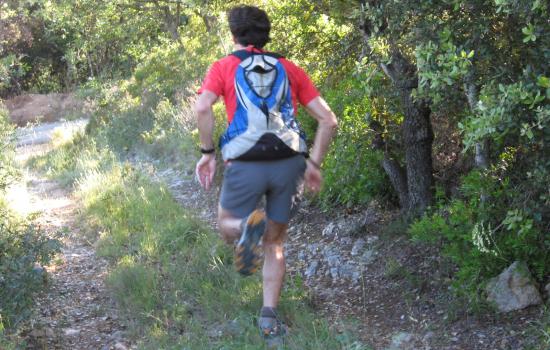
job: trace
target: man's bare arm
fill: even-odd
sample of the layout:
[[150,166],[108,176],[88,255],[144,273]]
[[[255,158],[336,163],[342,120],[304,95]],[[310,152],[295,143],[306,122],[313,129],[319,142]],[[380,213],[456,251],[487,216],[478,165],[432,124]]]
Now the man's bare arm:
[[194,109],[197,116],[197,124],[199,132],[201,146],[206,149],[214,148],[213,135],[214,125],[215,119],[212,107],[218,98],[218,96],[210,91],[206,90],[201,93],[195,104]]
[[[212,108],[218,97],[215,93],[205,90],[199,97],[194,107],[194,110],[197,115],[197,123],[199,132],[201,147],[205,149],[214,149],[213,133],[215,117]],[[215,153],[208,153],[202,155],[196,166],[196,176],[201,185],[207,190],[210,188],[213,181],[216,169],[216,157]]]
[[320,96],[315,98],[309,103],[305,107],[309,114],[318,121],[318,125],[312,149],[310,154],[310,158],[315,164],[320,165],[322,162],[328,150],[329,145],[337,129],[337,121],[336,117],[324,99]]

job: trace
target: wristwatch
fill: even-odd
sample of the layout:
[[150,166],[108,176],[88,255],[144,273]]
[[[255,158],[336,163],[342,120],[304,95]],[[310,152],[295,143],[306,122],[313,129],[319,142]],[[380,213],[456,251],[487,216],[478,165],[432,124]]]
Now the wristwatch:
[[215,148],[207,149],[205,149],[201,147],[200,150],[201,153],[204,154],[211,154],[215,152]]

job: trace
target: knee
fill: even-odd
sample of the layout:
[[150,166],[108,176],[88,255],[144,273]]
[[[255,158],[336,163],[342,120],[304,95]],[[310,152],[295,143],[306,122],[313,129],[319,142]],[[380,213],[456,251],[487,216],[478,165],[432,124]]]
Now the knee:
[[230,245],[234,244],[234,243],[237,238],[233,229],[229,226],[222,220],[218,221],[219,232],[219,236],[226,244]]
[[282,246],[286,238],[287,231],[288,225],[284,224],[276,223],[270,220],[268,223],[267,228],[265,234],[263,238],[263,245],[269,248],[274,247]]

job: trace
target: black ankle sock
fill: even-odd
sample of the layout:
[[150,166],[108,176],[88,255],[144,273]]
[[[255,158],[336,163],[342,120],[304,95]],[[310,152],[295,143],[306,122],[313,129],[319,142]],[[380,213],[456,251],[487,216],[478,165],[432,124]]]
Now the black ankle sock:
[[263,317],[267,317],[276,318],[277,316],[276,308],[268,307],[262,307],[260,316]]

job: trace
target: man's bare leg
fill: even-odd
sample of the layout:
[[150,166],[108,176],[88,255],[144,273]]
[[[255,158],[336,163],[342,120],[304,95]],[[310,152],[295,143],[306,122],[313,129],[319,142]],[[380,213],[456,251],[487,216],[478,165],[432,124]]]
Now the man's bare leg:
[[285,266],[284,249],[283,244],[286,236],[288,225],[278,223],[268,220],[267,228],[263,238],[264,261],[263,272],[263,307],[276,308],[278,304],[279,300],[285,273]]
[[[285,261],[283,244],[286,236],[288,225],[277,223],[269,220],[262,244],[264,252],[263,281],[263,306],[273,308],[277,307],[279,300],[285,273]],[[242,231],[242,219],[235,217],[219,206],[218,215],[218,222],[221,238],[228,244],[232,244],[239,239]]]
[[218,222],[220,234],[221,238],[228,244],[231,245],[240,238],[242,231],[242,218],[237,218],[232,215],[226,210],[219,206],[218,209]]

